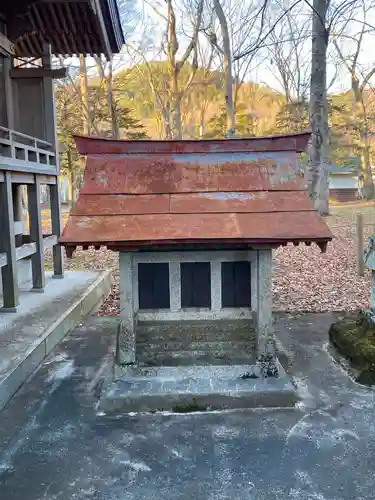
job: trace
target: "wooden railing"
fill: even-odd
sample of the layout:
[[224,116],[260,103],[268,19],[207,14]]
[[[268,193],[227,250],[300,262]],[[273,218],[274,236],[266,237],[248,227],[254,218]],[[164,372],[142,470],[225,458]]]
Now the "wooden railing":
[[24,167],[29,171],[34,171],[35,167],[41,173],[55,172],[56,168],[56,155],[52,144],[46,141],[0,126],[0,165],[6,166],[10,161],[15,166]]
[[[23,259],[30,259],[31,277],[33,290],[43,290],[45,283],[44,253],[46,249],[53,249],[53,263],[54,277],[63,277],[63,262],[62,251],[58,241],[61,231],[59,177],[57,158],[52,144],[16,131],[0,127],[0,269],[2,277],[2,297],[3,307],[0,312],[15,311],[19,303],[19,279],[20,267],[18,262]],[[41,185],[48,185],[51,213],[52,234],[43,234],[42,224]],[[19,186],[27,185],[27,193],[30,235],[24,233],[24,223],[22,213],[21,195]]]

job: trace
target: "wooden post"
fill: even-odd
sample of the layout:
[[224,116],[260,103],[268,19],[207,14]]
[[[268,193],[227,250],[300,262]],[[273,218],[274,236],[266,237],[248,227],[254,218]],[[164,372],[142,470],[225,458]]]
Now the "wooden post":
[[[23,223],[23,212],[22,197],[23,193],[22,189],[22,185],[16,184],[12,184],[13,209],[14,221]],[[15,239],[17,247],[22,245],[23,239],[23,234],[15,234]]]
[[36,242],[36,253],[31,256],[33,288],[34,290],[43,291],[45,284],[44,261],[44,250],[42,228],[41,213],[40,186],[39,176],[36,173],[35,178],[35,184],[28,184],[28,203],[30,227],[30,233],[31,241]]
[[[55,99],[53,87],[53,81],[52,77],[43,77],[43,87],[45,114],[45,139],[53,144],[56,156],[56,166],[59,174],[59,150],[56,132]],[[61,233],[60,190],[59,175],[56,175],[56,184],[50,186],[50,200],[52,228],[52,233],[59,238]],[[62,247],[58,244],[53,246],[53,258],[54,278],[63,278],[64,272],[64,264]],[[44,44],[43,49],[42,63],[44,69],[50,69],[52,65],[51,47]]]
[[[50,185],[50,201],[51,211],[52,233],[59,238],[61,234],[61,225],[60,202],[60,190],[59,179],[60,178],[56,177],[56,184]],[[64,263],[62,249],[61,245],[58,244],[53,246],[53,258],[54,278],[63,278],[64,274]]]
[[356,229],[357,251],[357,272],[359,276],[364,276],[364,262],[363,258],[364,240],[364,231],[363,214],[357,214],[356,221]]
[[14,230],[14,219],[12,193],[11,172],[7,170],[4,174],[4,180],[0,185],[0,217],[1,239],[0,243],[1,247],[1,251],[6,253],[7,259],[7,265],[1,268],[2,275],[3,297],[3,307],[2,312],[15,312],[19,302],[18,276],[17,271],[16,250]]

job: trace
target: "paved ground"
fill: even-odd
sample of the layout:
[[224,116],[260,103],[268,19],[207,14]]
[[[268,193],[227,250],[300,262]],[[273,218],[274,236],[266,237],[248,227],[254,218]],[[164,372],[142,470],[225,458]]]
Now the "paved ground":
[[374,392],[354,384],[338,366],[331,362],[325,347],[327,327],[332,319],[329,315],[308,315],[289,320],[285,318],[278,322],[279,337],[293,359],[290,368],[295,374],[303,399],[298,409],[186,415],[129,416],[115,419],[96,414],[93,407],[105,368],[115,319],[91,318],[84,328],[80,327],[54,352],[24,388],[0,415],[0,498],[6,500],[85,500],[175,500],[285,500],[361,500],[374,499],[375,483],[374,466],[375,442]]

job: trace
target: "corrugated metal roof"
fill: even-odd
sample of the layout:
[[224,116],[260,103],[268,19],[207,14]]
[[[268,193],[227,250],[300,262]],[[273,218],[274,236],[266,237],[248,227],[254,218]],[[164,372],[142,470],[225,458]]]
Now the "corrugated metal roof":
[[[308,140],[308,134],[278,138],[232,139],[209,141],[111,141],[87,138],[78,138],[79,150],[89,152],[82,191],[61,238],[61,243],[71,250],[77,246],[104,245],[114,249],[139,249],[188,245],[206,246],[235,244],[249,247],[264,244],[277,246],[289,242],[316,242],[323,247],[333,237],[325,222],[312,207],[296,165],[298,157],[297,152]],[[268,141],[270,152],[265,149]],[[100,144],[105,153],[100,153]],[[275,143],[279,149],[275,152]]]

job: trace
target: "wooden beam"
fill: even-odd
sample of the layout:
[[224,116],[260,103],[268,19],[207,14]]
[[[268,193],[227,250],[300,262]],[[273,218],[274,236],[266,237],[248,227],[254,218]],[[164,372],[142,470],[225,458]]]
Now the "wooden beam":
[[30,242],[32,243],[26,243],[19,247],[16,247],[16,259],[17,261],[31,256],[35,254],[36,252],[36,246],[35,242]]
[[5,91],[5,100],[7,116],[7,126],[9,129],[13,129],[15,124],[14,99],[13,92],[13,85],[9,75],[12,65],[10,56],[4,59],[4,75],[5,79],[4,83]]
[[[11,174],[12,183],[25,185],[29,184],[33,184],[35,181],[35,175],[32,173],[14,172],[14,170]],[[49,176],[50,175],[37,174],[40,179],[40,184],[56,184],[56,176],[53,175]],[[0,183],[2,180],[2,171],[0,171]]]
[[[61,236],[61,224],[60,201],[60,185],[58,181],[55,185],[49,185],[50,192],[51,214],[52,227],[52,231],[53,235],[56,235],[57,239]],[[53,246],[53,263],[54,273],[53,277],[58,278],[62,278],[64,274],[64,270],[63,249],[58,243]]]
[[6,253],[0,253],[0,268],[6,266],[7,264],[7,257]]
[[41,197],[40,180],[38,176],[35,176],[35,183],[28,185],[27,189],[28,191],[28,204],[30,224],[30,234],[31,240],[36,244],[36,250],[31,259],[32,265],[32,273],[33,289],[38,290],[43,290],[45,286],[44,259],[44,247],[42,230],[41,209]]
[[25,229],[25,221],[23,220],[18,220],[14,222],[14,232],[15,236],[20,235],[22,235]]
[[20,160],[10,157],[0,156],[0,171],[9,171],[31,173],[36,173],[44,175],[51,175],[53,176],[58,174],[58,170],[56,165],[48,165],[40,163],[35,162],[31,162],[24,160]]
[[4,55],[11,56],[15,56],[16,52],[16,50],[15,46],[4,34],[0,33],[0,53],[1,51]]
[[29,78],[27,79],[34,78],[47,78],[58,79],[65,78],[67,74],[67,69],[65,68],[52,69],[38,68],[22,68],[18,69],[12,69],[10,72],[10,78],[12,79]]
[[3,312],[15,312],[19,302],[19,295],[17,269],[16,251],[14,229],[14,221],[11,176],[10,172],[4,172],[4,182],[0,184],[0,226],[2,234],[0,243],[2,252],[6,254],[7,261],[7,265],[1,268],[3,292]]
[[109,61],[110,60],[111,60],[113,55],[108,37],[107,29],[105,23],[101,7],[100,2],[99,0],[93,0],[93,4],[95,5],[96,15],[99,22],[105,48],[105,54]]
[[48,236],[44,236],[43,239],[44,250],[53,248],[54,245],[57,245],[58,241],[58,239],[56,235],[50,235]]

